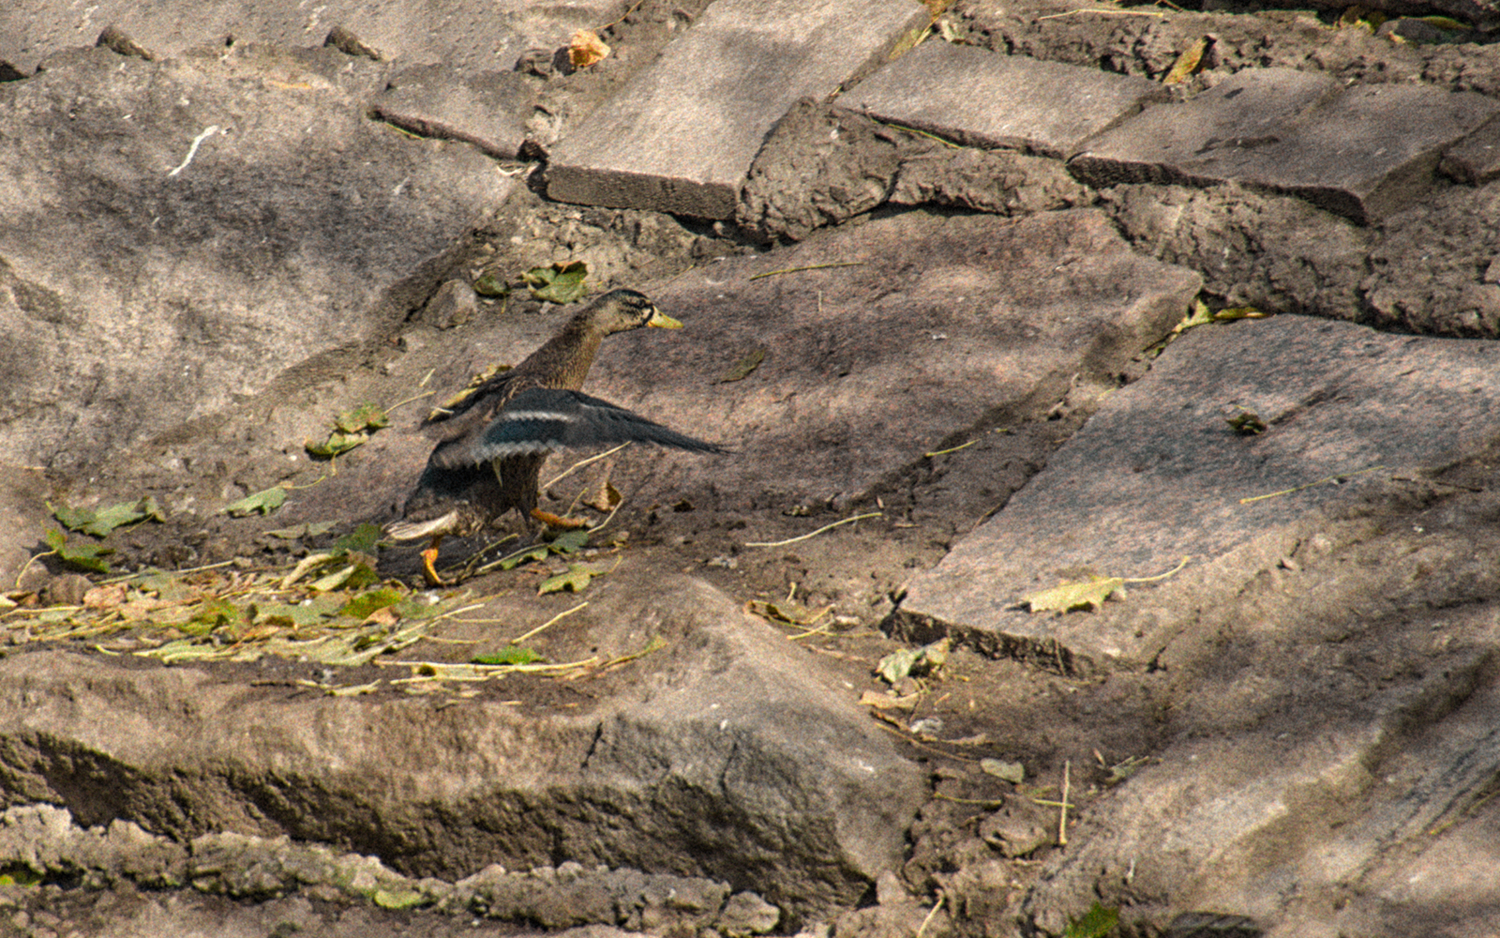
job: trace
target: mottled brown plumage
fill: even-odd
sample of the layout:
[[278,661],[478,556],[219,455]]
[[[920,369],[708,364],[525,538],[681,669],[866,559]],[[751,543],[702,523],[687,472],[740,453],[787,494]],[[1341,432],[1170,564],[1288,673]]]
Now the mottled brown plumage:
[[437,440],[429,461],[403,509],[403,520],[388,527],[387,534],[397,540],[432,538],[424,553],[424,572],[430,582],[441,583],[433,566],[440,540],[447,535],[473,535],[511,508],[520,512],[525,522],[565,523],[537,508],[540,468],[550,452],[630,441],[704,452],[725,452],[721,447],[676,432],[614,405],[578,392],[606,335],[647,326],[677,328],[681,324],[659,312],[647,297],[633,290],[616,290],[606,294],[572,318],[559,333],[514,368],[489,379],[425,422]]

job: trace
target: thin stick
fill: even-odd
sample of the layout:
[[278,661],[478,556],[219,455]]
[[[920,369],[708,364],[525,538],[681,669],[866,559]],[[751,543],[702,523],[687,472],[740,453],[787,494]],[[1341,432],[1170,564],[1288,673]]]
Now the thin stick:
[[869,518],[883,516],[882,512],[877,511],[861,514],[831,523],[804,535],[776,542],[748,542],[743,546],[750,547],[778,547],[785,546],[812,538],[833,528],[846,524]]
[[558,614],[551,619],[539,626],[525,633],[510,640],[508,644],[515,645],[536,635],[567,616],[579,611],[589,605],[588,600],[576,606]]
[[1118,15],[1134,15],[1162,17],[1166,14],[1155,11],[1136,11],[1114,10],[1082,9],[1077,9],[1070,11],[1038,17],[1038,21],[1065,17],[1079,14]]
[[1332,483],[1339,483],[1355,476],[1386,469],[1382,464],[1362,470],[1329,476],[1310,483],[1279,491],[1240,499],[1239,504],[1247,504],[1265,499],[1288,495],[1320,485]]
[[933,907],[926,916],[916,932],[915,938],[922,938],[926,929],[943,905],[947,895],[940,889],[937,892],[937,899]]
[[1067,820],[1068,800],[1070,789],[1070,761],[1065,759],[1060,811],[1059,833],[1058,838],[1058,846],[1067,846]]
[[784,274],[832,268],[859,266],[863,266],[865,262],[832,262],[828,263],[781,269],[765,272],[748,277],[746,281],[751,281]]
[[435,394],[436,390],[431,390],[406,398],[391,405],[385,409],[387,413],[405,405]]
[[540,487],[543,491],[561,481],[573,472],[601,459],[609,456],[630,445],[629,440],[609,450],[575,463],[566,470]]
[[975,444],[979,441],[976,439],[951,448],[924,453],[924,457],[931,458],[937,456],[949,454],[959,451]]

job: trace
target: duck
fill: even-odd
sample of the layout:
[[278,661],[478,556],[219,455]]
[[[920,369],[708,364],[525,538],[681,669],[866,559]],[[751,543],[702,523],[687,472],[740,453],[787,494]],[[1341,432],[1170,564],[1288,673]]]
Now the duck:
[[547,527],[580,527],[579,523],[539,509],[539,474],[547,455],[564,450],[601,448],[628,442],[709,454],[729,453],[723,446],[680,433],[632,411],[580,391],[605,336],[645,327],[678,329],[682,323],[660,311],[647,296],[633,289],[616,289],[604,294],[571,318],[557,334],[513,368],[488,377],[428,416],[421,425],[436,441],[425,467],[401,509],[401,519],[387,526],[386,535],[396,541],[430,539],[422,553],[424,577],[430,586],[445,585],[435,568],[441,542],[446,536],[472,536],[512,509],[519,513],[531,539]]

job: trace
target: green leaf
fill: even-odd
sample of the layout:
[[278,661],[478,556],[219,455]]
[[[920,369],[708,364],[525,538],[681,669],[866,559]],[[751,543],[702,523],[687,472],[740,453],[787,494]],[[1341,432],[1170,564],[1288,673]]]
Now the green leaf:
[[343,615],[362,620],[379,609],[395,605],[406,597],[398,590],[388,587],[383,587],[363,594],[349,601],[339,613]]
[[71,543],[62,531],[55,529],[46,529],[44,537],[47,544],[65,564],[84,571],[105,574],[110,573],[110,567],[101,557],[115,552],[112,548],[88,542],[79,542]]
[[97,510],[72,508],[64,504],[56,506],[47,503],[55,518],[67,528],[103,538],[116,528],[148,519],[165,522],[164,514],[153,497],[148,496],[133,502],[122,502]]
[[253,513],[268,514],[281,506],[285,500],[288,491],[280,485],[276,485],[226,505],[221,511],[233,517],[243,517]]
[[1092,576],[1088,581],[1063,582],[1056,587],[1022,597],[1021,601],[1027,604],[1031,612],[1054,611],[1066,612],[1081,609],[1097,609],[1110,597],[1124,598],[1124,578]]
[[555,263],[547,267],[536,267],[523,273],[520,279],[530,287],[531,294],[539,300],[561,304],[574,302],[586,294],[585,280],[588,272],[584,261],[574,261],[565,264]]
[[1063,938],[1103,938],[1117,927],[1119,919],[1118,909],[1105,908],[1096,900],[1090,910],[1080,919],[1072,920],[1063,933]]
[[574,553],[586,546],[589,536],[589,532],[582,528],[563,532],[549,544],[550,549],[559,554],[569,554]]
[[378,430],[389,426],[389,417],[383,409],[373,404],[367,403],[338,415],[335,419],[335,426],[337,430],[347,433],[353,433],[366,430]]
[[945,637],[925,646],[914,649],[900,649],[884,657],[876,666],[876,672],[889,683],[894,684],[909,676],[918,676],[934,672],[945,663],[951,643],[950,639]]
[[505,279],[493,271],[486,271],[479,276],[472,285],[475,292],[481,296],[490,297],[500,297],[507,296],[510,292],[510,286]]
[[601,575],[605,572],[583,564],[571,564],[566,572],[548,578],[541,583],[538,590],[538,596],[561,591],[580,592],[587,587],[593,577]]
[[305,442],[305,449],[311,455],[317,458],[330,459],[350,451],[361,445],[369,439],[368,434],[363,432],[346,433],[341,431],[333,431],[324,442]]
[[471,664],[492,665],[526,664],[544,660],[541,656],[532,649],[520,646],[508,646],[500,651],[475,656],[469,660]]
[[376,548],[382,534],[382,528],[378,525],[366,522],[360,525],[352,532],[337,539],[332,546],[332,550],[350,553],[360,553],[373,556],[376,552]]

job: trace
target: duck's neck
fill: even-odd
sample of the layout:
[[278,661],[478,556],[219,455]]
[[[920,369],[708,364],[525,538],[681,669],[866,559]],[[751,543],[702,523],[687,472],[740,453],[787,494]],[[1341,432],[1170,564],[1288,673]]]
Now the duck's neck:
[[533,363],[541,371],[547,386],[576,390],[581,387],[597,354],[605,333],[585,315],[580,314],[572,319],[559,333],[549,340],[528,359],[527,364]]

